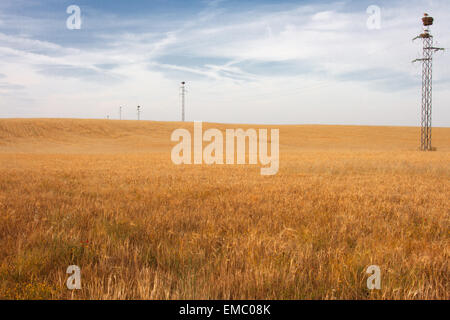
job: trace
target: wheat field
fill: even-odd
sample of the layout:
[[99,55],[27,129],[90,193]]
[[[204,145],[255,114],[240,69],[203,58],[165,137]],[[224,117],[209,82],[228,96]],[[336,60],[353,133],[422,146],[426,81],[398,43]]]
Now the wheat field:
[[[175,165],[170,161],[171,133],[176,128],[192,129],[192,123],[58,119],[1,119],[0,125],[0,299],[449,299],[450,128],[436,128],[433,132],[435,152],[418,152],[419,129],[409,127],[318,126],[263,126],[204,124],[204,128],[280,128],[280,170],[275,176],[260,176],[260,165]],[[81,269],[82,289],[73,291],[66,288],[68,265],[78,265]],[[381,290],[368,290],[366,268],[377,264],[381,270]]]

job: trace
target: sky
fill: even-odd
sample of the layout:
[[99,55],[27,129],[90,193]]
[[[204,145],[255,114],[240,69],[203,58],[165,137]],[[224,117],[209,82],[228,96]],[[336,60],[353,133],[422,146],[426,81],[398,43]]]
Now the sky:
[[[422,43],[411,39],[422,32],[421,18],[426,11],[436,19],[431,31],[437,47],[450,48],[450,0],[330,1],[288,0],[127,0],[1,0],[0,5],[0,118],[118,118],[121,105],[123,119],[137,119],[136,106],[142,106],[141,120],[179,121],[181,117],[180,81],[187,82],[186,120],[229,123],[272,124],[328,124],[416,126],[420,124],[421,81],[421,65],[410,61],[421,56]],[[450,127],[450,55],[447,50],[434,54],[433,126]],[[69,29],[67,8],[72,5],[79,6],[81,15],[81,29]],[[380,9],[379,19],[375,21],[369,6],[376,6]]]

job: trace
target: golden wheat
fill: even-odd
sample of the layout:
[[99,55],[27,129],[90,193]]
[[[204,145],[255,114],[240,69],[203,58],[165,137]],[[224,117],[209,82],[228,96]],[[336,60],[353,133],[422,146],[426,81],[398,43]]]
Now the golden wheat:
[[[170,132],[179,127],[192,128],[192,124],[93,120],[0,120],[0,298],[5,299],[440,299],[449,299],[449,262],[450,128],[434,129],[434,140],[437,152],[417,152],[418,129],[394,127],[309,126],[280,126],[280,169],[277,175],[268,177],[259,175],[259,166],[174,166],[170,159]],[[66,287],[66,268],[73,264],[81,266],[82,290],[70,292]],[[366,268],[373,264],[381,266],[382,290],[368,290]],[[221,129],[252,126],[204,124],[204,128],[213,127]]]

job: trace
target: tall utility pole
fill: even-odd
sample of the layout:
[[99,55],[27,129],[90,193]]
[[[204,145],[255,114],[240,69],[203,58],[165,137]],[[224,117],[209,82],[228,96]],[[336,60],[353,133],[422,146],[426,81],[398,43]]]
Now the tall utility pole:
[[432,125],[432,71],[433,53],[440,50],[445,50],[442,48],[433,47],[433,37],[430,32],[429,28],[433,23],[434,19],[425,13],[422,19],[424,29],[423,33],[413,39],[413,41],[420,38],[423,40],[423,58],[416,59],[412,62],[422,61],[422,96],[421,119],[421,132],[420,149],[423,151],[432,151],[431,137]]
[[182,122],[186,121],[185,120],[185,102],[186,88],[184,80],[182,83],[181,81],[181,88],[180,86],[181,92],[181,97],[182,115]]
[[137,116],[138,120],[140,120],[141,108],[140,106],[137,106]]

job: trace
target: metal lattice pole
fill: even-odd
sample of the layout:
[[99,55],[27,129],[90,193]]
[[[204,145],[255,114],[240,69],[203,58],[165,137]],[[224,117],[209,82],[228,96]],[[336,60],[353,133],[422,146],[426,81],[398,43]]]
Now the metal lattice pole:
[[186,92],[185,81],[181,82],[181,96],[182,114],[182,122],[186,121],[185,120],[185,96]]
[[444,50],[441,48],[437,48],[433,47],[433,37],[430,33],[429,28],[433,23],[433,18],[425,14],[422,19],[424,27],[424,32],[414,39],[423,38],[423,57],[412,62],[422,61],[422,96],[421,119],[421,132],[420,149],[423,151],[432,151],[432,110],[432,75],[433,53],[439,50]]
[[432,47],[433,39],[431,35],[428,37],[423,38],[423,55],[424,59],[422,63],[422,107],[421,130],[421,150],[426,151],[432,151],[431,140],[431,128],[432,98],[432,51],[428,49]]

